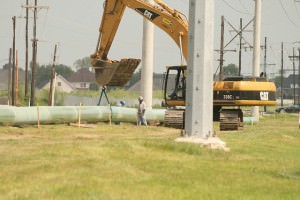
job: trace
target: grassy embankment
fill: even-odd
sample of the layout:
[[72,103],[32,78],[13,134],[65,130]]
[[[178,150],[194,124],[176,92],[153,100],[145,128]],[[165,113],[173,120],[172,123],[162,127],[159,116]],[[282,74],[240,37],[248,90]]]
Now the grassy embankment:
[[[215,151],[204,149],[192,144],[175,143],[174,139],[179,136],[179,131],[161,127],[136,127],[130,124],[112,125],[100,124],[94,129],[75,128],[62,125],[43,126],[39,129],[32,127],[23,128],[9,127],[0,127],[0,199],[106,199],[121,200],[162,199],[166,200],[183,199],[195,200],[204,199],[300,199],[300,132],[296,115],[271,115],[262,119],[258,125],[245,127],[243,131],[231,132],[218,132],[218,136],[231,148],[230,152]],[[217,123],[214,129],[218,129]]]

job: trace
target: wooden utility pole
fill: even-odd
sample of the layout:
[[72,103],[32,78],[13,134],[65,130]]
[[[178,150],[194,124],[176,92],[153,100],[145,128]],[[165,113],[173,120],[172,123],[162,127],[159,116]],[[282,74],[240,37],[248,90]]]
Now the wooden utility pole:
[[16,81],[16,85],[15,89],[16,87],[15,92],[15,106],[19,105],[18,104],[18,81],[19,83],[18,78],[18,50],[16,50],[16,67],[15,71]]
[[298,50],[298,62],[299,60],[298,67],[298,105],[300,105],[300,47]]
[[[267,77],[266,71],[267,63],[267,37],[265,37],[264,52],[264,77]],[[264,106],[264,111],[266,114],[267,110],[267,106]]]
[[281,106],[283,106],[283,67],[284,69],[283,64],[283,43],[282,41],[281,48]]
[[220,70],[219,81],[222,81],[224,77],[223,78],[224,71],[223,71],[224,55],[224,16],[221,16],[221,35],[220,50]]
[[296,75],[295,70],[296,72],[295,65],[295,60],[299,57],[295,55],[295,50],[293,47],[293,55],[288,57],[291,59],[292,59],[293,67],[293,96],[294,106],[296,103],[296,77],[295,77]]
[[[233,41],[235,40],[235,38],[239,36],[239,45],[240,43],[239,50],[239,67],[238,65],[239,70],[238,75],[241,76],[241,71],[242,57],[242,53],[243,41],[249,45],[251,47],[252,47],[250,43],[243,37],[243,32],[247,30],[244,30],[252,23],[253,19],[249,21],[247,25],[244,28],[243,25],[242,18],[240,18],[240,28],[238,29],[235,28],[229,21],[225,19],[225,20],[228,24],[233,30],[237,34],[225,45],[224,49]],[[228,51],[232,51],[236,52],[236,50],[222,50],[225,52]]]
[[267,77],[267,37],[265,37],[264,52],[264,77]]
[[28,59],[29,61],[28,52],[28,28],[29,10],[28,6],[29,6],[28,0],[26,0],[26,30],[25,43],[26,47],[25,54],[25,87],[24,98],[25,102],[27,102],[28,92],[28,62],[29,64]]
[[[30,106],[33,106],[35,103],[35,82],[37,59],[37,44],[38,40],[36,36],[37,29],[36,27],[37,13],[37,9],[47,9],[50,7],[46,6],[37,6],[37,0],[35,0],[35,2],[34,6],[29,6],[27,5],[23,7],[27,9],[29,8],[33,8],[34,12],[34,22],[33,29],[32,50],[32,64],[31,69],[32,73],[31,82],[31,91],[30,102]],[[28,20],[28,17],[27,18]]]
[[[264,63],[264,77],[268,78],[267,77],[267,37],[265,37],[265,47],[263,48],[265,48]],[[267,106],[264,106],[264,111],[266,114],[267,110]]]
[[294,104],[295,106],[296,100],[296,85],[295,70],[295,58],[296,58],[295,54],[295,50],[293,47],[293,90]]
[[11,90],[12,94],[12,104],[14,107],[15,103],[15,37],[16,21],[16,16],[15,16],[12,18],[13,22],[13,47],[12,52],[13,50],[12,57],[13,64],[12,69],[12,92]]
[[36,60],[37,54],[37,46],[36,29],[37,11],[37,0],[35,0],[34,13],[34,19],[33,34],[33,38],[32,45],[33,49],[32,62],[32,66],[31,89],[30,106],[34,106],[35,102],[35,88],[36,64],[37,58]]
[[242,18],[240,18],[240,39],[239,43],[240,41],[239,52],[239,74],[237,75],[241,76],[241,66],[242,52],[242,38],[243,40],[242,31],[243,27]]
[[53,82],[55,75],[55,65],[56,59],[57,45],[55,45],[54,52],[53,61],[51,71],[50,84],[49,93],[48,102],[48,106],[53,106],[54,102],[53,103],[52,100],[54,101],[53,96]]
[[11,64],[12,60],[12,48],[10,48],[9,53],[9,62],[8,77],[8,105],[12,104],[11,103],[11,82],[12,74],[11,70],[12,66],[11,67],[12,62]]

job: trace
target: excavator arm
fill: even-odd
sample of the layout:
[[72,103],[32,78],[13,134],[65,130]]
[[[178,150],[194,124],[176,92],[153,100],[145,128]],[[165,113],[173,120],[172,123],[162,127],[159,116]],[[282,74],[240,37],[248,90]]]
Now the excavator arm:
[[145,18],[150,21],[169,35],[179,47],[184,58],[187,59],[188,22],[185,16],[179,12],[170,8],[160,0],[155,0],[156,5],[151,4],[143,0],[106,0],[104,3],[104,10],[99,31],[100,32],[96,50],[96,52],[91,56],[92,60],[92,65],[94,66],[96,73],[96,80],[101,85],[105,85],[120,86],[124,85],[128,82],[136,68],[140,64],[140,59],[123,59],[120,61],[109,60],[108,55],[109,51],[121,21],[126,7],[131,8]]

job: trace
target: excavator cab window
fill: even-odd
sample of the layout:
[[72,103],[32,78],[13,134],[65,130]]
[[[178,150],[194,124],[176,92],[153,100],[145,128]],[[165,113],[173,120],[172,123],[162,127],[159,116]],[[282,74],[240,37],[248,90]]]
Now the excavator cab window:
[[166,76],[165,81],[165,98],[166,102],[171,101],[183,101],[185,100],[186,86],[186,79],[184,71],[186,70],[186,67],[184,66],[171,66],[173,67],[168,67]]

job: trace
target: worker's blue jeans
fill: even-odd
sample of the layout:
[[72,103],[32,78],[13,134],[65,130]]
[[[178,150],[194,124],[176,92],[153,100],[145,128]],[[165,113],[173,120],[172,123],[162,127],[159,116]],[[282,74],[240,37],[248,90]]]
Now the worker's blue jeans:
[[138,126],[144,125],[147,126],[147,122],[145,116],[142,114],[138,113]]

